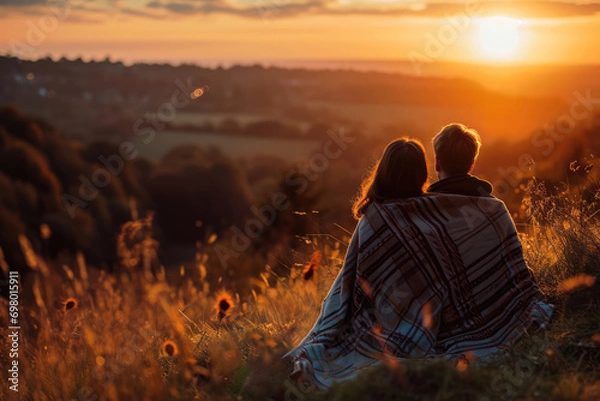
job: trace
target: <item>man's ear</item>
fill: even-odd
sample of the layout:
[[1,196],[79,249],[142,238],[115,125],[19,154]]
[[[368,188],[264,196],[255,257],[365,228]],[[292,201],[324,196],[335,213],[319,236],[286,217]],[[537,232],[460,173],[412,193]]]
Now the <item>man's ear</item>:
[[435,164],[436,172],[440,172],[441,170],[440,164],[436,156],[435,160]]

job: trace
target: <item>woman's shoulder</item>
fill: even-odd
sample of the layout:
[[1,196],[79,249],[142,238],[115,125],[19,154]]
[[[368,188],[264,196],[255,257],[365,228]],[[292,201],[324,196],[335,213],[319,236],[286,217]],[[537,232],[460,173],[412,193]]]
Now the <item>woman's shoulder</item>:
[[503,213],[507,212],[506,206],[502,200],[494,197],[482,197],[440,193],[427,193],[420,196],[408,198],[396,199],[391,199],[371,205],[367,214],[378,213],[384,210],[393,214],[398,212],[405,213],[420,212],[418,213],[432,212],[436,210],[440,212],[452,213],[452,211],[457,211],[463,214],[467,213],[471,214],[479,212],[488,214]]

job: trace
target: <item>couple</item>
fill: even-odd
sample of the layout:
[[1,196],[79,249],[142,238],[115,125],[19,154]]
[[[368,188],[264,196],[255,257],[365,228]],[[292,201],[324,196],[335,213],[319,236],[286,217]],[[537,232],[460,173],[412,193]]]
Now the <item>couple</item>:
[[477,132],[461,124],[450,124],[433,139],[436,168],[440,181],[430,186],[427,193],[423,192],[427,177],[427,163],[423,145],[415,140],[399,139],[388,145],[376,167],[363,183],[353,211],[359,222],[355,230],[341,270],[323,303],[320,315],[310,332],[298,346],[286,355],[295,363],[291,377],[306,389],[323,390],[335,383],[354,378],[364,367],[405,358],[426,358],[440,357],[456,360],[485,359],[513,344],[526,333],[548,326],[554,307],[547,304],[523,258],[522,248],[513,222],[503,202],[492,196],[492,185],[471,175],[482,142]]

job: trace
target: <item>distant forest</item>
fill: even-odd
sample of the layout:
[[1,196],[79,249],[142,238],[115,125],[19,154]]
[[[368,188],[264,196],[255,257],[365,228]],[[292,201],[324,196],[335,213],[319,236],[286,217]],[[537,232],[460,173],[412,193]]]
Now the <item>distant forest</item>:
[[[143,158],[126,159],[118,145],[107,142],[93,142],[87,145],[67,139],[56,129],[43,120],[26,116],[15,107],[2,107],[0,113],[0,244],[9,265],[26,267],[25,256],[21,250],[20,236],[26,235],[36,251],[53,259],[70,257],[81,249],[92,264],[111,268],[116,260],[116,239],[122,225],[129,220],[155,214],[155,237],[166,247],[176,246],[179,254],[165,262],[181,262],[186,256],[193,260],[196,245],[214,234],[220,239],[233,226],[239,226],[242,231],[247,220],[257,215],[252,209],[272,204],[273,193],[284,193],[289,205],[248,249],[250,256],[269,251],[268,247],[307,232],[312,220],[299,211],[321,211],[324,222],[335,219],[346,224],[350,221],[349,200],[359,181],[362,168],[348,161],[359,158],[361,148],[350,149],[340,160],[333,161],[330,169],[317,180],[309,166],[266,157],[235,161],[223,155],[218,149],[183,146],[173,149],[157,164]],[[44,229],[53,234],[44,239]],[[342,188],[340,195],[335,195],[336,188]],[[332,176],[342,177],[333,182]],[[348,178],[343,177],[344,172],[350,173]]]

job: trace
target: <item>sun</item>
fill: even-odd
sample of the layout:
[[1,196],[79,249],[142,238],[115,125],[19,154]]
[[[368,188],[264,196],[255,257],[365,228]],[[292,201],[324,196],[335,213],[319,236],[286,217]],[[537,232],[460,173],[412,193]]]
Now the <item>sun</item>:
[[478,23],[477,41],[478,47],[482,55],[498,61],[509,60],[515,56],[521,43],[521,21],[506,17],[491,17],[487,18],[482,18]]

